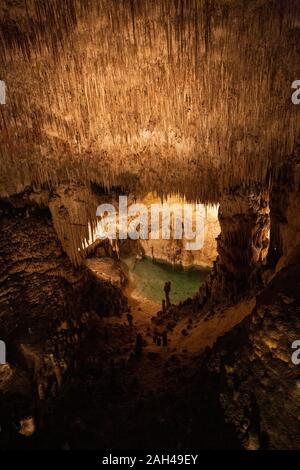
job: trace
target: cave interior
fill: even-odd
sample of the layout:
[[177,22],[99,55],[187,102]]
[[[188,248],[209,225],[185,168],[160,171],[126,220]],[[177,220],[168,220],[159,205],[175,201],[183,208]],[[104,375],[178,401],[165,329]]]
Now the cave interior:
[[[293,105],[291,83],[300,77],[300,5],[298,0],[64,0],[2,0],[0,7],[0,83],[5,83],[5,103],[0,103],[0,349],[5,345],[6,359],[0,366],[0,449],[139,449],[172,448],[272,450],[300,450],[300,359],[292,361],[293,344],[300,341],[300,106]],[[204,208],[204,244],[200,250],[186,251],[185,240],[97,239],[97,206],[116,203],[122,194],[132,203],[155,204],[174,202]]]

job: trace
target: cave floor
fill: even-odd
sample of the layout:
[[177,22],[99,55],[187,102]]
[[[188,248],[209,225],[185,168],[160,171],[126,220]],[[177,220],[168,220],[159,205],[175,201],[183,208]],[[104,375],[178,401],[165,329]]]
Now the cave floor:
[[[225,423],[219,395],[219,378],[211,376],[202,365],[206,346],[212,346],[216,339],[245,318],[253,308],[253,301],[246,301],[232,308],[203,314],[192,311],[174,323],[174,327],[168,333],[168,346],[158,346],[153,339],[155,330],[161,333],[167,324],[156,325],[152,320],[160,308],[159,303],[134,295],[130,282],[125,291],[128,299],[133,322],[129,325],[125,311],[122,315],[103,317],[92,313],[87,332],[75,353],[72,365],[67,373],[55,398],[51,395],[44,400],[35,400],[32,409],[37,431],[27,438],[12,430],[0,445],[6,448],[38,448],[89,449],[106,448],[137,449],[150,448],[179,449],[184,448],[213,449],[217,448],[236,449],[241,447],[233,427]],[[136,334],[141,334],[144,342],[141,356],[135,354]],[[164,320],[168,322],[172,321],[172,311]],[[8,407],[14,407],[13,398]]]
[[[59,447],[75,449],[84,448],[142,448],[174,448],[180,450],[180,448],[240,448],[233,428],[225,423],[218,395],[218,380],[210,377],[202,366],[203,355],[178,354],[163,350],[155,351],[153,347],[145,347],[141,357],[135,357],[132,353],[135,341],[136,330],[125,325],[111,323],[108,329],[99,324],[93,327],[78,352],[75,368],[61,391],[61,397],[52,409],[49,409],[40,416],[42,431],[38,437],[38,447]],[[57,420],[59,415],[59,427]]]
[[[255,298],[246,299],[231,307],[225,308],[220,307],[214,311],[209,311],[204,314],[201,312],[191,312],[178,320],[175,315],[174,327],[168,333],[168,348],[162,346],[158,347],[152,340],[153,325],[151,320],[161,308],[161,305],[149,299],[136,295],[130,282],[125,292],[129,301],[130,309],[135,327],[142,336],[147,339],[147,344],[144,348],[144,351],[151,352],[159,352],[167,357],[174,352],[186,352],[191,355],[196,354],[202,351],[207,347],[212,347],[218,338],[222,336],[249,315],[255,306]],[[167,325],[173,320],[172,312],[166,315],[162,324],[157,329],[159,333],[165,330]],[[122,322],[122,319],[117,319],[116,322]]]
[[[60,436],[57,435],[57,425],[55,419],[51,425],[51,416],[45,417],[47,436],[52,435],[54,441],[51,445],[59,444],[72,448],[171,448],[192,447],[204,449],[215,448],[239,448],[240,444],[232,427],[225,423],[219,400],[218,387],[218,379],[208,376],[206,369],[202,367],[203,348],[214,343],[218,336],[222,334],[244,318],[252,310],[253,302],[249,301],[234,308],[197,320],[187,336],[180,335],[181,321],[169,338],[169,347],[157,346],[152,339],[151,316],[154,312],[156,306],[135,298],[130,300],[133,324],[131,328],[124,319],[111,317],[98,320],[83,343],[77,357],[75,370],[67,383],[61,400],[58,404],[53,416],[61,415]],[[136,333],[142,333],[145,343],[141,357],[135,357],[134,352]]]

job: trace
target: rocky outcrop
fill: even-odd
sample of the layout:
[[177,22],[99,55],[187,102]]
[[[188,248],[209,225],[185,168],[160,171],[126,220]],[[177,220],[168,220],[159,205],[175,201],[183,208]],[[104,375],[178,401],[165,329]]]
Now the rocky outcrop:
[[[145,256],[158,260],[165,261],[171,264],[185,266],[183,267],[196,266],[211,267],[217,256],[217,238],[220,232],[220,226],[217,215],[218,206],[202,206],[202,211],[198,210],[201,215],[200,221],[203,225],[203,244],[200,249],[194,250],[187,249],[187,243],[189,242],[184,233],[182,239],[174,239],[174,224],[170,223],[167,214],[161,215],[159,226],[159,232],[162,233],[162,226],[169,226],[171,236],[169,240],[165,239],[158,233],[153,233],[149,229],[149,238],[146,240],[139,240],[140,247]],[[184,221],[183,206],[187,203],[184,198],[168,196],[165,201],[171,208],[173,204],[179,204],[182,208],[182,217]],[[149,207],[149,215],[150,213],[150,204],[161,204],[161,200],[150,193],[140,201]],[[192,209],[194,228],[196,219],[196,205],[192,204]],[[158,239],[152,239],[154,236]]]
[[36,203],[32,193],[28,192],[5,200],[1,200],[0,210],[1,222],[0,245],[1,256],[0,267],[0,337],[6,344],[8,364],[0,365],[1,424],[4,436],[13,423],[18,427],[18,423],[30,416],[40,419],[43,403],[56,397],[63,383],[65,374],[73,365],[74,355],[89,323],[89,318],[123,312],[127,309],[127,304],[119,289],[94,277],[86,268],[76,269],[63,249],[53,225],[49,208]]
[[201,305],[207,304],[212,305],[220,302],[233,303],[242,298],[249,289],[258,283],[257,272],[265,260],[268,251],[269,241],[269,213],[268,194],[257,189],[245,190],[238,188],[232,188],[231,192],[225,193],[220,202],[219,213],[219,220],[221,228],[221,232],[217,240],[218,259],[214,262],[212,271],[206,283],[200,290],[199,301]]
[[85,249],[89,244],[95,242],[93,235],[93,228],[95,224],[97,204],[97,195],[91,191],[90,187],[80,184],[70,184],[60,185],[50,192],[48,203],[52,218],[54,227],[64,250],[75,266],[80,266],[86,254]]
[[270,248],[268,256],[268,264],[271,269],[273,268],[277,271],[282,268],[293,249],[300,244],[300,233],[299,229],[300,225],[299,204],[300,172],[300,145],[295,150],[294,154],[281,165],[277,171],[274,180],[270,200],[271,231],[270,234]]
[[[268,263],[269,268],[264,279],[266,284],[257,298],[254,310],[247,319],[222,338],[212,350],[209,361],[209,369],[220,377],[220,399],[224,407],[226,419],[235,425],[240,438],[248,449],[266,448],[271,449],[300,449],[300,367],[292,361],[292,343],[300,338],[300,249],[299,238],[300,226],[297,208],[300,202],[299,181],[299,166],[297,162],[285,167],[285,178],[281,180],[281,191],[286,205],[280,203],[277,192],[271,196],[271,221],[276,223],[271,232],[271,251]],[[275,184],[273,191],[279,187]],[[279,175],[284,175],[280,170]]]
[[209,362],[210,370],[221,377],[220,398],[227,421],[235,424],[239,436],[247,449],[265,448],[272,449],[300,449],[299,421],[300,417],[300,394],[299,390],[300,372],[299,366],[292,363],[292,342],[300,338],[300,323],[299,319],[300,305],[300,251],[293,263],[281,270],[258,297],[256,307],[252,315],[222,338],[213,349]]
[[60,319],[72,309],[73,314],[80,309],[82,299],[80,292],[84,284],[84,272],[74,270],[72,264],[63,250],[53,227],[50,214],[46,207],[41,207],[31,202],[27,194],[1,203],[1,282],[1,329],[8,334],[31,327],[38,334],[47,330],[47,321],[53,323],[56,319]]

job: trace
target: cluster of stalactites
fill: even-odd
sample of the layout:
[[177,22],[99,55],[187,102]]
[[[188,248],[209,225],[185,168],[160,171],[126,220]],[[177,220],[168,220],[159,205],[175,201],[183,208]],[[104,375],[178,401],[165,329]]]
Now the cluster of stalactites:
[[97,241],[94,236],[96,225],[96,218],[97,198],[87,186],[71,184],[58,186],[53,192],[48,202],[52,217],[53,224],[63,248],[66,253],[72,262],[74,266],[80,266],[87,254],[85,241],[89,239],[90,243]]
[[194,200],[199,199],[203,202],[217,202],[223,189],[231,185],[265,182],[274,165],[292,151],[300,130],[300,114],[291,101],[291,82],[297,78],[300,10],[296,1],[277,2],[212,0],[135,0],[118,2],[111,0],[69,0],[65,2],[28,0],[25,7],[10,8],[9,19],[0,8],[0,23],[2,30],[0,53],[2,67],[1,76],[7,83],[7,105],[1,106],[0,195],[10,194],[31,183],[52,186],[64,180],[94,181],[108,188],[115,186],[153,190],[165,194],[175,191]]

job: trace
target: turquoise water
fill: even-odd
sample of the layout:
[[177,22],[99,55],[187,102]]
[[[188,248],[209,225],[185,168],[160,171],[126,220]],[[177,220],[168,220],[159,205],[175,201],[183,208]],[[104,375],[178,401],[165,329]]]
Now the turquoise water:
[[200,286],[205,280],[210,270],[209,268],[183,268],[179,266],[174,267],[170,264],[156,261],[153,263],[151,259],[145,258],[139,261],[138,262],[131,258],[124,260],[130,273],[133,284],[133,293],[138,296],[153,300],[160,303],[164,297],[164,283],[171,280],[171,289],[170,298],[172,303],[177,303],[181,300],[191,297],[197,292]]

